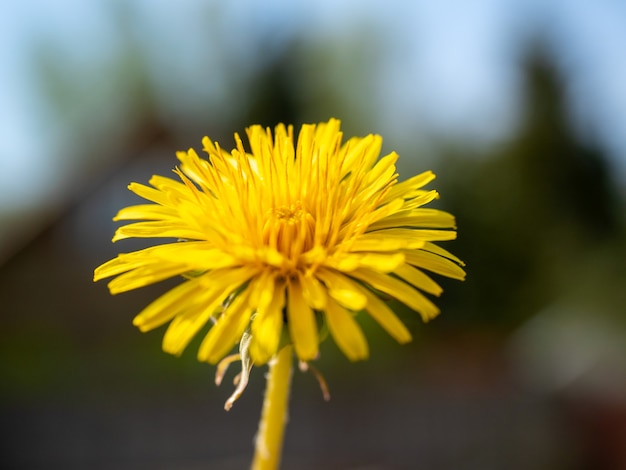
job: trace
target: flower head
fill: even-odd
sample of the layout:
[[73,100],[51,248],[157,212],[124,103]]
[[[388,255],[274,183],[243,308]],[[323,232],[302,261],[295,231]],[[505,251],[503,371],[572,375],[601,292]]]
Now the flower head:
[[320,325],[326,325],[338,346],[351,361],[368,357],[368,344],[354,316],[364,310],[401,344],[412,339],[406,327],[379,296],[380,292],[404,303],[428,321],[440,312],[425,294],[440,295],[441,289],[425,271],[463,280],[462,262],[434,243],[456,238],[454,217],[448,213],[423,206],[438,197],[437,191],[421,189],[435,177],[428,171],[398,183],[395,165],[398,156],[394,152],[379,159],[382,137],[374,135],[352,138],[343,143],[338,119],[324,123],[303,126],[295,142],[293,127],[277,126],[274,133],[257,125],[247,129],[250,151],[246,150],[239,135],[235,134],[236,147],[230,153],[206,137],[202,143],[209,158],[202,158],[192,149],[177,154],[181,167],[174,170],[179,179],[152,176],[149,186],[131,182],[129,189],[151,203],[123,208],[113,220],[135,222],[119,227],[112,241],[128,238],[170,238],[174,241],[118,256],[95,269],[94,281],[115,276],[108,285],[112,295],[181,275],[185,280],[150,304],[133,321],[143,332],[170,322],[163,340],[163,350],[178,355],[208,322],[213,322],[198,351],[198,359],[216,364],[249,330],[248,349],[254,363],[265,363],[278,352],[282,336],[292,343],[299,360],[308,361],[318,356]]

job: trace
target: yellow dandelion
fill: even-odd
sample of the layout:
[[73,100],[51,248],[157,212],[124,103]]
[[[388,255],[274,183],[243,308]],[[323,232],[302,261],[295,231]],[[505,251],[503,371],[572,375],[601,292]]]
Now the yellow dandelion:
[[[198,351],[198,359],[218,364],[215,382],[219,384],[229,363],[241,358],[242,370],[237,388],[224,407],[229,408],[245,388],[252,365],[270,362],[270,370],[253,463],[254,470],[276,469],[279,465],[288,400],[293,350],[305,370],[318,354],[321,328],[327,328],[341,350],[353,361],[369,357],[368,342],[354,317],[364,310],[401,344],[411,340],[410,332],[379,296],[395,298],[417,312],[426,322],[440,312],[427,295],[439,295],[442,289],[426,272],[463,280],[462,261],[434,243],[456,238],[454,216],[443,211],[422,207],[439,197],[435,190],[422,189],[435,178],[433,172],[426,172],[399,183],[395,166],[396,152],[380,158],[381,136],[354,137],[343,143],[338,119],[323,124],[303,126],[294,145],[293,127],[277,126],[274,133],[257,125],[246,129],[251,151],[246,151],[239,135],[235,134],[236,147],[229,153],[207,137],[202,142],[208,158],[202,158],[192,149],[177,154],[181,166],[174,170],[179,179],[153,176],[148,186],[132,182],[129,189],[150,203],[123,208],[113,220],[135,222],[119,227],[112,241],[128,238],[172,238],[172,242],[117,256],[95,269],[94,280],[115,277],[107,284],[113,295],[181,275],[184,281],[147,306],[133,321],[144,332],[170,322],[163,339],[163,350],[180,355],[194,336],[211,323]],[[239,341],[241,354],[222,359]]]
[[198,332],[212,323],[198,350],[198,359],[217,364],[245,335],[250,358],[257,365],[274,358],[286,338],[301,361],[310,361],[318,355],[321,327],[325,326],[341,350],[352,360],[368,358],[368,343],[354,316],[364,310],[401,344],[411,340],[411,333],[378,295],[397,299],[420,314],[426,322],[440,312],[426,294],[438,296],[442,289],[425,271],[457,279],[465,278],[460,260],[434,243],[456,238],[454,216],[444,211],[422,207],[438,197],[437,191],[422,188],[436,177],[430,170],[399,183],[395,165],[398,155],[394,152],[379,159],[382,141],[380,136],[355,137],[343,142],[338,119],[323,123],[303,126],[295,142],[293,126],[278,125],[273,133],[257,125],[247,129],[250,151],[246,150],[239,135],[235,134],[235,148],[229,153],[207,137],[202,141],[207,157],[202,158],[192,149],[177,154],[181,166],[173,170],[179,179],[153,175],[148,186],[132,182],[128,189],[151,203],[123,208],[113,220],[134,221],[117,229],[113,241],[129,238],[172,238],[172,242],[117,256],[96,269],[94,280],[115,277],[107,284],[113,295],[181,275],[185,280],[146,307],[133,321],[144,332],[170,322],[163,339],[163,350],[179,355]]

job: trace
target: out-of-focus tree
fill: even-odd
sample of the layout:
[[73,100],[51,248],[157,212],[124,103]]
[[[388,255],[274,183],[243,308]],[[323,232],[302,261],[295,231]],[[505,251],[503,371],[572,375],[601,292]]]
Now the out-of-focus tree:
[[538,48],[532,50],[525,63],[525,105],[518,134],[493,154],[474,159],[449,155],[445,161],[446,175],[442,182],[445,206],[458,216],[459,232],[458,251],[467,263],[469,276],[464,286],[449,286],[452,293],[443,300],[451,304],[442,322],[510,327],[517,325],[553,301],[577,283],[572,278],[580,266],[605,246],[614,243],[617,251],[623,229],[619,215],[620,203],[607,161],[601,150],[578,137],[569,121],[563,81],[546,55]]

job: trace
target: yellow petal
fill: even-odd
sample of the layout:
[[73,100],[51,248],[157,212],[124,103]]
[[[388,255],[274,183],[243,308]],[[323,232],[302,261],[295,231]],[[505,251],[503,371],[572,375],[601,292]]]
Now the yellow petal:
[[410,284],[428,293],[439,296],[444,291],[441,287],[427,275],[418,269],[408,264],[404,264],[393,271],[396,274]]
[[342,305],[354,311],[358,311],[364,308],[366,304],[364,297],[357,292],[353,290],[347,289],[333,289],[329,291],[329,295],[338,302]]
[[192,339],[202,327],[204,327],[220,304],[220,299],[206,306],[198,305],[193,305],[183,313],[177,315],[170,324],[167,329],[163,338],[162,344],[162,348],[165,352],[176,355],[180,355]]
[[271,302],[265,309],[258,311],[255,315],[251,324],[252,339],[250,346],[250,354],[255,364],[264,364],[276,353],[279,344],[284,322],[283,313],[283,309],[285,305],[285,287],[282,283],[276,285],[274,291]]
[[299,277],[299,279],[302,289],[303,296],[308,305],[315,310],[322,310],[325,308],[327,299],[326,291],[324,287],[317,278],[310,274],[306,274]]
[[371,216],[367,218],[370,225],[370,227],[378,221],[392,216],[402,210],[405,203],[404,199],[398,198],[385,203],[372,212]]
[[198,293],[194,296],[190,296],[179,306],[174,307],[178,311],[182,311],[174,319],[167,329],[163,339],[162,347],[165,352],[177,355],[181,354],[191,340],[215,313],[232,291],[238,287],[238,283],[232,283],[228,285],[216,285],[211,289],[206,287],[206,280],[201,280],[204,281],[203,292]]
[[363,293],[367,299],[366,309],[372,318],[383,328],[397,341],[402,344],[409,342],[413,338],[406,327],[389,307],[377,296],[365,288],[361,288]]
[[236,266],[240,261],[218,249],[213,248],[206,242],[178,242],[155,246],[129,253],[122,253],[116,258],[98,267],[94,273],[94,280],[99,280],[139,268],[156,268],[155,272],[164,269],[167,265],[174,266],[180,266],[183,271],[203,271]]
[[[146,307],[133,321],[134,325],[139,327],[141,331],[148,331],[168,321],[181,311],[194,309],[196,305],[202,305],[213,312],[217,305],[232,292],[247,282],[249,278],[253,276],[255,271],[248,267],[217,270],[187,281],[171,290]],[[215,302],[215,306],[209,307]]]
[[338,304],[338,303],[331,299],[328,302],[325,314],[330,332],[338,346],[351,361],[366,359],[369,354],[368,344],[361,329],[355,320],[352,314]]
[[209,176],[210,170],[210,166],[206,160],[200,159],[195,150],[191,149],[188,152],[180,151],[175,154],[181,163],[181,170],[190,178],[206,190],[207,183],[212,178]]
[[450,278],[461,280],[465,279],[465,274],[464,270],[451,260],[428,251],[420,250],[405,253],[406,262],[410,264]]
[[160,221],[139,222],[126,225],[118,228],[112,240],[114,242],[124,239],[133,237],[140,238],[170,238],[183,239],[200,240],[205,238],[206,234],[190,227],[180,226],[180,223],[177,224],[170,221]]
[[413,194],[409,195],[407,194],[405,199],[404,210],[413,210],[429,203],[439,198],[439,193],[435,190],[426,191],[420,190],[416,190]]
[[243,292],[239,293],[211,328],[201,344],[198,353],[198,360],[216,364],[223,356],[227,354],[240,339],[249,323],[252,310],[247,301],[248,293],[246,289]]
[[396,169],[395,164],[398,158],[397,153],[393,152],[380,159],[372,169],[367,173],[367,177],[365,183],[367,185],[371,184],[378,190],[388,183],[389,180],[393,178]]
[[[153,175],[148,182],[154,187],[166,194],[169,205],[171,205],[182,199],[190,199],[191,194],[186,186],[180,182],[171,178],[158,175]],[[175,168],[174,172],[179,174],[178,170]]]
[[272,300],[274,293],[274,276],[266,271],[251,281],[249,304],[256,310],[263,310],[269,305]]
[[145,199],[164,206],[168,206],[172,204],[166,194],[158,189],[152,188],[139,183],[131,183],[127,188],[139,196]]
[[360,263],[361,257],[364,255],[358,254],[345,254],[341,253],[341,254],[330,258],[326,260],[325,265],[333,268],[339,271],[344,272],[348,272],[352,271],[356,269],[361,265]]
[[202,286],[199,278],[188,280],[170,290],[145,307],[133,320],[133,324],[139,328],[143,333],[159,326],[170,320],[182,310],[185,306],[185,300],[192,299],[201,294]]
[[176,264],[186,263],[191,269],[218,269],[237,265],[239,262],[236,258],[220,249],[214,248],[209,242],[203,241],[186,241],[159,245],[141,250],[129,254],[121,255],[130,260],[136,258],[140,258],[148,260],[158,260],[160,262],[178,263]]
[[455,228],[455,217],[446,212],[438,210],[421,208],[396,214],[382,219],[369,226],[368,230],[377,230],[396,227],[435,228]]
[[416,249],[417,248],[421,248],[425,243],[421,240],[408,240],[400,238],[390,238],[385,236],[378,232],[373,232],[362,235],[351,244],[349,246],[350,251],[355,252],[378,252],[397,251],[406,248]]
[[[385,303],[368,289],[357,282],[345,276],[340,276],[344,287],[349,286],[350,289],[360,294],[365,300],[365,308],[374,319],[397,341],[401,343],[405,343],[411,340],[411,335],[405,326]],[[322,272],[326,273],[327,270],[322,269],[317,272]]]
[[412,177],[402,182],[395,184],[386,196],[384,201],[390,201],[398,197],[404,197],[406,193],[422,187],[428,183],[435,179],[435,174],[429,170],[418,175]]
[[353,253],[351,254],[340,254],[328,260],[325,265],[342,272],[349,272],[361,267],[366,267],[383,272],[391,272],[404,262],[404,253]]
[[172,262],[184,263],[192,269],[189,270],[211,270],[237,266],[240,262],[237,258],[219,249],[211,248],[209,244],[205,242],[182,242],[173,244],[172,249],[165,251],[155,251],[152,256],[164,262]]
[[377,289],[395,298],[421,314],[424,321],[428,321],[438,315],[439,309],[429,300],[422,294],[404,282],[389,275],[379,273],[374,271],[361,268],[351,273],[351,275]]
[[395,228],[388,229],[367,232],[362,238],[368,238],[368,237],[384,239],[396,239],[405,240],[409,243],[415,241],[420,241],[424,242],[429,241],[443,241],[454,240],[456,237],[456,232],[452,230],[441,230],[419,229]]
[[359,263],[361,267],[370,268],[382,272],[390,272],[394,270],[404,263],[405,258],[403,253],[384,254],[374,253],[369,253],[362,256]]
[[174,209],[156,204],[143,204],[131,206],[121,209],[113,219],[114,221],[137,220],[153,220],[176,219],[177,215]]
[[115,295],[120,293],[125,292],[156,283],[184,273],[188,271],[187,265],[165,264],[152,263],[125,273],[118,276],[107,284],[111,294]]
[[361,138],[357,137],[350,138],[342,147],[342,150],[348,151],[342,166],[342,173],[345,174],[354,169],[362,166],[368,169],[373,165],[380,153],[382,146],[382,137],[378,135],[370,135]]
[[435,244],[427,242],[424,246],[425,251],[431,252],[449,259],[457,263],[461,266],[466,265],[461,260],[446,250]]
[[108,261],[97,267],[94,271],[94,281],[98,281],[109,277],[114,276],[138,267],[146,263],[142,260],[135,260],[134,264],[126,262],[119,254],[117,257]]
[[288,286],[288,302],[287,319],[290,335],[293,342],[296,353],[300,360],[307,361],[316,358],[319,344],[317,327],[314,313],[305,300],[302,291],[301,285],[297,282],[291,282]]
[[367,302],[366,298],[359,290],[354,287],[353,283],[344,275],[325,268],[319,268],[316,274],[327,286],[329,295],[343,306],[351,310],[357,311],[363,309]]

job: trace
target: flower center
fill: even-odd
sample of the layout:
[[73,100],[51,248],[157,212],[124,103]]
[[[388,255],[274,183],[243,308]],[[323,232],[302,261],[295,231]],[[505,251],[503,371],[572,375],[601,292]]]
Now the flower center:
[[267,215],[264,227],[264,242],[269,246],[275,249],[292,261],[296,261],[301,253],[309,250],[313,246],[314,220],[313,216],[309,213],[299,200],[289,205],[283,205],[272,208]]
[[276,220],[280,223],[290,225],[294,225],[298,223],[304,216],[306,212],[299,201],[289,206],[281,206],[273,209],[272,214]]

